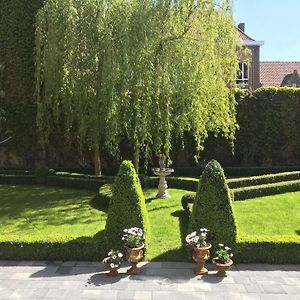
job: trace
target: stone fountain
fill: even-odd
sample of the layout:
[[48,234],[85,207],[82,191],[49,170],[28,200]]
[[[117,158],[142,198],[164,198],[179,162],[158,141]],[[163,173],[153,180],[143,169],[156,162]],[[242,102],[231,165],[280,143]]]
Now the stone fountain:
[[157,193],[156,198],[160,198],[164,199],[166,198],[170,198],[170,194],[169,194],[167,189],[168,187],[166,179],[166,176],[170,175],[173,171],[174,173],[174,169],[170,168],[166,168],[166,157],[164,154],[160,154],[159,157],[159,168],[153,168],[152,170],[155,175],[159,176],[158,195]]

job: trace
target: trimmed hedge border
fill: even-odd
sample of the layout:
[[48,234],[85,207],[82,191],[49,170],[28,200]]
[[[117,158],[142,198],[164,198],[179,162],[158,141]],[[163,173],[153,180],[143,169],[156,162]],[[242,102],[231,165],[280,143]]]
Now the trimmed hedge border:
[[235,256],[234,258],[235,262],[240,263],[258,263],[281,264],[300,264],[300,240],[292,236],[284,236],[276,238],[270,238],[257,236],[246,239],[238,240],[234,248],[234,252]]
[[270,184],[260,185],[241,188],[231,190],[231,191],[233,195],[234,201],[239,201],[257,197],[267,196],[284,193],[291,192],[300,191],[300,180],[295,180],[297,181],[288,181]]
[[86,238],[80,238],[68,241],[40,241],[32,242],[10,241],[0,241],[0,260],[48,260],[52,261],[57,260],[82,260],[99,261],[105,257],[106,253],[103,240],[85,237]]
[[103,179],[95,179],[67,177],[61,176],[48,176],[47,179],[47,185],[51,186],[55,186],[69,188],[80,189],[84,189],[97,191],[103,184],[107,183],[107,180]]
[[[269,174],[298,171],[300,170],[300,166],[260,166],[256,167],[224,167],[224,170],[226,177],[239,177],[254,176],[258,176],[262,175]],[[173,176],[199,177],[200,174],[202,174],[204,168],[202,167],[174,167],[175,171]]]
[[36,176],[34,175],[18,175],[4,174],[0,174],[0,184],[9,184],[13,185],[16,184],[31,185],[36,184]]
[[297,172],[289,172],[274,174],[270,174],[266,175],[249,177],[241,178],[228,179],[227,182],[230,188],[232,189],[245,187],[250,186],[267,184],[280,182],[287,181],[292,181],[299,180],[300,178],[300,171],[295,171]]

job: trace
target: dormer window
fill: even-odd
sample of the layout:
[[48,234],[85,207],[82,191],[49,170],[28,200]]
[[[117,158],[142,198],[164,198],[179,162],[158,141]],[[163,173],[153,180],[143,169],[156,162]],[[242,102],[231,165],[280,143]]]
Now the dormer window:
[[236,83],[239,88],[248,88],[249,86],[249,68],[247,64],[245,63],[239,63],[239,69],[237,73],[236,79]]

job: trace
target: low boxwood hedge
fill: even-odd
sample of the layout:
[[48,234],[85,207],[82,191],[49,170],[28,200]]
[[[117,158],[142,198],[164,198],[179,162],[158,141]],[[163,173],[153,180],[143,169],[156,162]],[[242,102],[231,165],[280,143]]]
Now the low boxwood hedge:
[[26,241],[10,239],[8,240],[0,239],[0,260],[53,260],[83,260],[100,261],[105,257],[107,250],[104,245],[103,235],[97,238],[95,237],[82,237],[75,239],[60,239],[49,241],[50,240],[32,241]]
[[48,176],[47,179],[47,185],[52,186],[64,187],[68,188],[81,189],[93,190],[97,191],[101,186],[107,182],[107,180],[100,178],[95,179],[91,178],[84,178],[78,177],[80,178],[73,177],[59,176],[53,175],[55,176]]
[[243,200],[251,198],[266,196],[290,192],[300,191],[300,180],[295,180],[297,181],[289,181],[263,185],[253,186],[235,189],[231,190],[235,201]]
[[20,175],[4,174],[0,174],[0,184],[9,184],[13,185],[16,184],[31,185],[36,183],[36,176],[34,175]]
[[237,243],[234,248],[234,261],[238,263],[259,263],[282,264],[300,264],[300,237],[290,236],[267,237],[259,236],[252,236],[247,238],[238,239]]
[[295,171],[297,172],[289,172],[274,174],[270,174],[259,176],[248,177],[240,178],[228,179],[227,182],[230,188],[232,189],[244,187],[248,186],[261,185],[265,184],[281,182],[286,181],[290,181],[299,180],[300,178],[300,171]]

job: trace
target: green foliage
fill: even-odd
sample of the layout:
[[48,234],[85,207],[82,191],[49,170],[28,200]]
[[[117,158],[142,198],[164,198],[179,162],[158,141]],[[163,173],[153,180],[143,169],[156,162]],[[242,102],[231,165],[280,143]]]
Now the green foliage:
[[143,229],[145,234],[145,243],[146,249],[149,245],[150,237],[150,227],[145,200],[139,180],[131,161],[123,161],[121,165],[113,186],[113,193],[109,208],[105,231],[107,247],[111,249],[116,248],[121,249],[122,245],[122,238],[123,230],[127,228],[138,227]]
[[251,198],[266,196],[278,194],[291,192],[300,191],[300,180],[296,180],[294,181],[287,181],[269,184],[260,185],[233,189],[232,192],[234,196],[234,201],[243,200]]
[[52,186],[63,187],[67,188],[82,189],[97,191],[99,190],[99,187],[107,182],[107,180],[99,178],[97,179],[78,178],[63,176],[48,176],[47,179],[47,185]]
[[132,149],[137,163],[140,153],[144,154],[147,162],[153,150],[156,154],[163,150],[169,156],[172,135],[181,138],[185,132],[190,132],[196,142],[196,151],[201,150],[209,131],[233,139],[236,127],[234,94],[227,84],[233,82],[237,65],[236,41],[238,37],[231,14],[230,0],[219,1],[219,5],[215,6],[212,0],[207,1],[201,0],[196,2],[181,0],[174,2],[145,0],[107,1],[90,0],[86,1],[49,0],[39,12],[37,19],[36,34],[36,93],[38,105],[38,125],[48,134],[53,120],[64,122],[66,133],[76,132],[82,145],[97,149],[99,144],[113,153],[118,152],[118,143],[125,138]]
[[44,165],[40,165],[35,169],[35,173],[36,177],[47,177],[50,173],[49,167],[48,167]]
[[105,255],[104,239],[100,240],[100,239],[79,238],[74,240],[66,240],[60,239],[56,241],[42,241],[24,242],[11,238],[6,241],[0,239],[0,260],[47,260],[51,261],[60,260],[66,261],[71,260],[81,260],[98,261],[102,259]]
[[271,183],[275,183],[284,181],[288,181],[299,180],[300,178],[300,171],[295,171],[297,172],[289,172],[273,174],[269,174],[260,176],[247,177],[241,178],[228,179],[227,182],[228,186],[232,189],[250,186],[267,184]]
[[30,184],[28,185],[35,184],[36,182],[36,177],[33,175],[22,175],[4,174],[0,174],[0,183],[3,184]]
[[231,200],[230,192],[226,182],[223,170],[219,163],[212,159],[205,168],[199,183],[195,200],[190,218],[189,228],[188,231],[191,232],[203,227],[209,228],[210,232],[209,240],[214,246],[220,242],[230,245],[236,244],[236,227]]
[[239,239],[234,250],[235,255],[234,259],[236,263],[258,263],[281,264],[300,264],[300,244],[299,239],[293,236],[272,237],[254,236],[250,238]]
[[236,154],[244,165],[281,165],[285,164],[294,165],[300,163],[299,155],[300,147],[300,116],[299,112],[300,106],[300,90],[296,88],[286,88],[264,87],[252,92],[238,92],[237,120],[241,130],[237,133],[236,148]]
[[35,149],[36,145],[37,130],[36,125],[36,103],[33,96],[34,84],[34,63],[33,59],[34,41],[34,25],[36,12],[42,4],[44,0],[34,0],[30,1],[14,0],[10,1],[0,0],[0,64],[1,68],[0,99],[0,106],[5,114],[5,122],[0,122],[0,131],[13,137],[9,144],[11,149],[19,154],[26,159],[30,159],[30,154]]
[[196,194],[197,193],[186,193],[188,194],[184,194],[181,199],[181,203],[184,210],[189,211],[190,211],[190,205],[188,204],[193,204],[195,202]]
[[97,198],[97,202],[101,205],[102,205],[108,208],[111,201],[112,195],[112,184],[108,183],[103,185],[102,185],[99,190],[99,194]]

